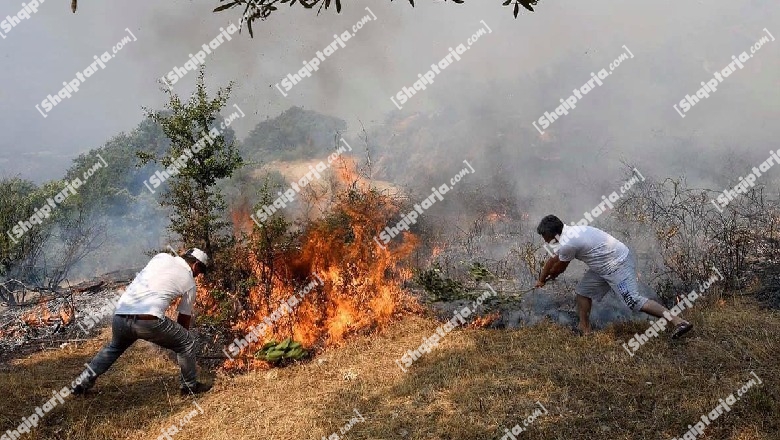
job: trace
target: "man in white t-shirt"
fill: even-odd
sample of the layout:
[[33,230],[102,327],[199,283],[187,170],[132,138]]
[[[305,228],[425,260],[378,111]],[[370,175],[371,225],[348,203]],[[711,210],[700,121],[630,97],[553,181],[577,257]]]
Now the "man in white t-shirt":
[[555,255],[548,259],[542,270],[536,287],[543,287],[548,280],[553,279],[565,271],[571,261],[575,258],[584,262],[589,268],[575,289],[577,305],[580,320],[579,329],[584,335],[591,332],[589,317],[593,298],[599,300],[611,290],[618,294],[628,307],[634,311],[641,311],[658,318],[669,319],[675,328],[671,335],[675,340],[692,329],[692,324],[673,314],[660,304],[639,294],[637,275],[634,260],[629,254],[628,247],[611,235],[599,229],[588,226],[569,226],[553,215],[545,216],[536,229],[548,244],[557,239],[555,246]]
[[[177,359],[181,369],[181,391],[183,395],[208,391],[212,386],[197,382],[195,352],[195,338],[188,330],[191,323],[192,310],[196,296],[195,278],[209,268],[209,260],[207,254],[199,249],[194,248],[177,257],[166,253],[156,254],[120,297],[112,322],[112,340],[89,362],[89,369],[95,372],[88,382],[74,388],[74,394],[83,394],[94,385],[96,378],[108,370],[127,348],[140,338],[177,352]],[[166,317],[164,312],[176,298],[181,298],[176,322]]]

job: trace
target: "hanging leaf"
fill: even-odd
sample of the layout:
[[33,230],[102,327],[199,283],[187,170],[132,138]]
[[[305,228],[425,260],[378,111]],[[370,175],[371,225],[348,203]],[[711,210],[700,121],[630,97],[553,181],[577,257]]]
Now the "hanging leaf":
[[231,8],[240,3],[240,1],[233,1],[233,2],[220,6],[214,9],[213,12],[218,12]]
[[[336,11],[340,14],[342,10],[342,4],[341,0],[219,0],[220,5],[212,11],[215,12],[222,12],[237,6],[246,5],[246,9],[242,18],[242,22],[247,21],[250,36],[253,37],[253,30],[251,24],[255,19],[266,20],[272,13],[277,10],[275,3],[288,4],[292,7],[296,2],[307,9],[311,9],[319,5],[318,14],[323,9],[327,9],[335,3]],[[534,8],[540,0],[501,0],[504,7],[514,4],[513,11],[513,16],[517,18],[521,10],[520,6],[531,12],[535,12]],[[465,0],[452,0],[452,2],[461,5],[466,3]],[[72,8],[75,13],[77,0],[72,0]],[[409,0],[409,4],[415,8],[415,0]],[[252,13],[247,12],[252,8]]]

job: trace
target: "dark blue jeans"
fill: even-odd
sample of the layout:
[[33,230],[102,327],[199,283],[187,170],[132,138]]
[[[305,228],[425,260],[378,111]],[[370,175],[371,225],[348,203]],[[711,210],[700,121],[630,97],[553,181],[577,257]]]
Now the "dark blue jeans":
[[86,386],[89,387],[94,384],[95,379],[107,371],[126,349],[130,347],[136,340],[141,339],[154,343],[177,353],[177,359],[181,369],[181,381],[182,387],[195,387],[197,382],[196,378],[195,339],[190,332],[176,322],[168,318],[155,320],[142,320],[114,315],[112,325],[112,341],[105,345],[89,364],[95,375]]

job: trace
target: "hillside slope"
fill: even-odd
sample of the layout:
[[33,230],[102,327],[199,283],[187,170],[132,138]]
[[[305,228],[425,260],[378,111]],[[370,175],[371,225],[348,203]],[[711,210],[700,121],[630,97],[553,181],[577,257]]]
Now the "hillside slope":
[[[641,324],[621,324],[587,337],[575,337],[569,330],[547,323],[517,330],[462,329],[451,332],[433,352],[424,355],[404,374],[394,361],[434,332],[438,324],[434,319],[410,316],[375,335],[359,336],[340,348],[328,350],[302,365],[235,376],[217,375],[213,391],[197,398],[202,415],[191,400],[178,397],[177,366],[142,343],[135,344],[98,383],[95,394],[84,398],[70,397],[43,418],[27,439],[153,439],[191,412],[195,415],[173,438],[214,439],[318,439],[338,432],[357,411],[363,416],[341,439],[496,439],[538,409],[537,400],[550,412],[537,418],[518,439],[670,439],[681,436],[701,417],[754,377],[751,370],[764,382],[749,389],[731,411],[708,425],[703,439],[768,440],[780,438],[780,386],[780,313],[762,310],[746,300],[738,299],[695,310],[689,314],[697,328],[682,342],[669,342],[667,333],[644,346],[631,358],[620,346],[636,332],[645,330]],[[9,371],[0,371],[0,395],[5,397],[0,415],[0,430],[10,429],[51,396],[52,390],[67,385],[108,336],[107,330],[97,339],[15,361]]]

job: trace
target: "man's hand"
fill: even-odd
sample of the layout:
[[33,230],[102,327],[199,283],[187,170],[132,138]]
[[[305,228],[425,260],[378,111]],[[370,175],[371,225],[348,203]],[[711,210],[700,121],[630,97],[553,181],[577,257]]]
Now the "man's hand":
[[555,274],[553,275],[551,274],[546,276],[548,277],[544,280],[538,280],[535,286],[535,288],[539,288],[543,287],[546,283],[548,281],[552,281],[556,279],[559,274]]
[[184,327],[185,329],[189,330],[191,322],[191,317],[192,316],[179,313],[177,319],[177,323],[178,323]]

